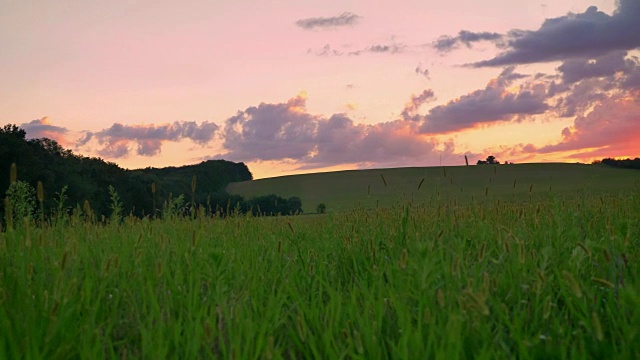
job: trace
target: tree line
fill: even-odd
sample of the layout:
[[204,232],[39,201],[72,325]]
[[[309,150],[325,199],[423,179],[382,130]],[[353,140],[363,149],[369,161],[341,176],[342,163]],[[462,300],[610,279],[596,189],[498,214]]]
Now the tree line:
[[640,170],[640,158],[630,159],[631,158],[616,160],[618,159],[607,158],[600,160],[600,163],[610,166],[618,168],[636,169]]
[[[231,182],[252,180],[253,176],[245,164],[221,160],[204,161],[199,164],[179,167],[153,168],[126,170],[111,162],[95,157],[79,156],[64,148],[54,140],[46,138],[28,139],[24,130],[15,125],[10,124],[0,128],[0,193],[5,200],[8,195],[25,197],[24,201],[35,206],[34,212],[40,211],[42,216],[52,216],[54,212],[64,211],[70,213],[77,209],[81,210],[88,206],[96,219],[107,218],[113,213],[114,201],[112,190],[117,196],[118,210],[124,215],[157,217],[166,213],[167,207],[174,207],[173,212],[193,215],[199,210],[211,215],[227,215],[233,212],[250,212],[263,215],[286,214],[301,212],[301,202],[299,198],[286,199],[273,195],[246,200],[240,196],[227,194],[224,188]],[[7,201],[0,201],[0,215],[5,219]]]

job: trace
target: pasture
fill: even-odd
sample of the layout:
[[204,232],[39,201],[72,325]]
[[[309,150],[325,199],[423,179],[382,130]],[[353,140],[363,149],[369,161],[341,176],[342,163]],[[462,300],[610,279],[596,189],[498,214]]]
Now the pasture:
[[307,207],[324,201],[332,212],[318,216],[198,218],[171,217],[161,220],[126,218],[120,223],[97,224],[79,213],[39,227],[26,223],[0,234],[0,358],[240,358],[244,359],[343,358],[377,359],[382,358],[490,359],[511,358],[640,358],[640,173],[595,166],[529,165],[459,168],[437,168],[382,170],[305,175],[230,185],[231,192],[282,191],[281,196],[299,195]]
[[531,195],[540,198],[550,195],[561,197],[571,197],[586,191],[595,195],[617,193],[633,189],[640,176],[638,171],[612,168],[604,165],[546,163],[534,164],[496,165],[378,169],[344,171],[287,176],[232,183],[227,186],[227,192],[248,198],[261,195],[274,194],[287,198],[295,195],[301,198],[305,212],[315,212],[317,204],[325,203],[328,211],[350,210],[355,205],[370,208],[378,206],[391,206],[404,201],[411,201],[415,204],[437,204],[443,202],[472,203],[488,201],[528,201]]

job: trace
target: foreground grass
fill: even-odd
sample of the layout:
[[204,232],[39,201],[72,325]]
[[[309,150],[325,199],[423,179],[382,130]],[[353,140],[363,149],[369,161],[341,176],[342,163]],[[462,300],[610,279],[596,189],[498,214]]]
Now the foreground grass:
[[241,217],[222,219],[139,221],[128,219],[122,225],[98,226],[69,218],[71,224],[11,231],[0,235],[0,358],[368,358],[640,358],[640,221],[640,190],[619,196],[584,195],[569,200],[551,199],[514,204],[499,202],[458,206],[448,203],[435,206],[399,205],[393,208],[372,210],[356,209],[340,214],[278,218]]

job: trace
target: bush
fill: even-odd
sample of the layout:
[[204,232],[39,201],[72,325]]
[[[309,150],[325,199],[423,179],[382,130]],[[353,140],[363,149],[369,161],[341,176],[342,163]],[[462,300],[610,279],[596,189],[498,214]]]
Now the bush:
[[12,205],[13,219],[16,224],[21,224],[23,220],[31,221],[33,218],[34,211],[36,207],[36,191],[31,185],[24,181],[18,180],[10,185],[9,189],[7,190],[6,195]]
[[326,211],[326,205],[323,203],[321,203],[317,205],[316,209],[317,213],[322,214],[324,214]]

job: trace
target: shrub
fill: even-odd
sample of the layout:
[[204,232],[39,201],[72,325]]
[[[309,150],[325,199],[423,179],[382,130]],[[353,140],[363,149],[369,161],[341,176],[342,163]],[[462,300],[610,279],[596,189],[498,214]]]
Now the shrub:
[[12,183],[6,193],[6,195],[12,205],[13,218],[16,224],[20,224],[24,220],[31,221],[36,207],[36,191],[31,185],[23,181],[19,180]]

